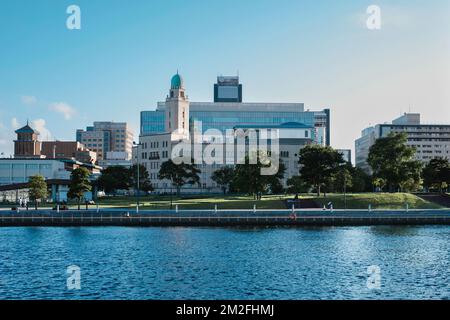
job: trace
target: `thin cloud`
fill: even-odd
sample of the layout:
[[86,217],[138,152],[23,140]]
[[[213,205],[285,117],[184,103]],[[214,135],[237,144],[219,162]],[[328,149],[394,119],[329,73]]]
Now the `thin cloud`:
[[68,104],[64,102],[56,102],[51,104],[50,104],[49,108],[50,110],[61,114],[64,116],[65,120],[69,120],[76,114],[76,110],[71,106]]
[[17,119],[18,118],[12,118],[11,121],[11,128],[14,130],[16,130],[20,128],[20,124]]
[[28,105],[32,105],[36,104],[37,100],[38,99],[34,96],[21,96],[21,100],[23,104]]
[[40,118],[41,119],[36,119],[32,121],[31,122],[30,124],[32,128],[38,131],[40,135],[39,138],[42,141],[51,140],[52,135],[50,131],[46,128],[46,122],[45,120]]

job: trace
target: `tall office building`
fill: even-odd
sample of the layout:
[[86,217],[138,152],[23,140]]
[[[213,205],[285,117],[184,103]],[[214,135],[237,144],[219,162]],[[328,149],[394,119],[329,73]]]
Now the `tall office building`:
[[214,86],[214,102],[238,102],[238,103],[242,102],[242,86],[239,82],[239,76],[217,76],[217,82]]
[[78,129],[76,133],[76,141],[83,143],[88,148],[96,152],[98,160],[102,160],[107,159],[107,153],[111,151],[118,152],[125,152],[128,158],[131,158],[133,142],[133,135],[129,128],[128,124],[124,122],[94,122],[93,126],[86,127],[86,130]]
[[[298,174],[298,151],[306,145],[311,144],[327,145],[330,141],[329,134],[330,114],[328,109],[320,111],[305,111],[303,103],[245,103],[233,101],[225,102],[192,102],[188,100],[185,91],[184,83],[180,75],[176,74],[172,79],[169,94],[165,102],[159,102],[155,111],[141,111],[141,126],[140,145],[135,150],[133,161],[138,161],[146,167],[149,173],[152,184],[157,192],[171,192],[171,185],[169,181],[159,181],[158,174],[161,164],[171,158],[171,153],[180,141],[180,129],[191,142],[197,138],[192,135],[197,129],[199,134],[204,134],[209,129],[213,129],[224,134],[227,130],[243,130],[247,132],[251,130],[257,132],[258,138],[262,129],[279,131],[279,158],[286,166],[284,185],[289,177]],[[227,163],[229,149],[218,157],[223,157],[222,164],[215,163],[211,164],[198,164],[201,171],[200,186],[185,186],[182,192],[220,192],[220,189],[211,178],[212,173]],[[199,144],[201,153],[210,147],[210,141],[203,135]],[[232,152],[231,157],[236,160],[237,154]],[[201,128],[194,125],[201,123]],[[199,158],[193,151],[194,158]],[[213,90],[217,91],[217,84]],[[219,94],[218,98],[223,97]]]
[[[243,125],[256,127],[269,125],[276,126],[291,122],[300,123],[313,127],[312,138],[315,143],[322,145],[330,145],[330,109],[325,109],[318,111],[313,111],[305,110],[303,103],[246,103],[233,101],[223,102],[197,102],[189,101],[189,121],[191,125],[195,121],[201,121],[203,132],[209,129],[217,129],[223,132],[228,129],[232,129],[237,126]],[[166,102],[158,102],[155,111],[142,111],[140,119],[140,136],[164,133],[167,114]],[[214,87],[214,95],[216,100],[216,92],[221,81],[219,81]],[[219,95],[217,100],[222,100]],[[236,100],[242,101],[242,97]]]
[[361,137],[355,141],[355,164],[369,173],[371,172],[370,168],[367,162],[370,148],[378,138],[386,137],[392,132],[396,133],[405,132],[407,135],[407,145],[414,147],[416,150],[415,158],[425,163],[434,158],[446,158],[450,160],[450,125],[438,124],[421,124],[420,118],[420,114],[414,113],[406,113],[398,118],[393,120],[391,124],[378,124],[372,127],[367,128],[362,131]]

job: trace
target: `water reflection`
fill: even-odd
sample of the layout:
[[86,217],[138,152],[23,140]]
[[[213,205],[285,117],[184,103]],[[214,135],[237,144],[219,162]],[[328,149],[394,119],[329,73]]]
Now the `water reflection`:
[[[0,298],[19,298],[124,299],[383,299],[441,299],[449,296],[450,244],[450,228],[445,226],[425,227],[376,227],[291,228],[125,228],[121,227],[79,228],[2,228],[0,234]],[[82,290],[68,292],[65,287],[66,267],[72,264],[79,265],[82,271]],[[382,281],[380,290],[369,290],[366,285],[368,268],[372,264],[381,268]]]

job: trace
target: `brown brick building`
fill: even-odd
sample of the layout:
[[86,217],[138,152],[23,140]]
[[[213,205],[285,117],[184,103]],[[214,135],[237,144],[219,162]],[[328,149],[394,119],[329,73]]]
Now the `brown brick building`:
[[27,125],[15,131],[17,135],[17,140],[14,141],[14,153],[15,157],[30,158],[39,158],[41,154],[41,143],[42,142],[38,141],[39,132],[30,127],[27,122]]

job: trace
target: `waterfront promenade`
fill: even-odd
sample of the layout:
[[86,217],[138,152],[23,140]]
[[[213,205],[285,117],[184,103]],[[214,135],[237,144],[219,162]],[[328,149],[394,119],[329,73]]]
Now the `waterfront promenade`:
[[432,210],[323,210],[316,209],[290,210],[175,210],[144,210],[136,211],[124,209],[96,209],[92,210],[71,210],[58,212],[54,210],[0,211],[0,227],[17,226],[54,226],[58,227],[73,226],[140,226],[144,227],[153,226],[209,226],[213,227],[230,226],[356,226],[385,225],[450,225],[450,209]]

